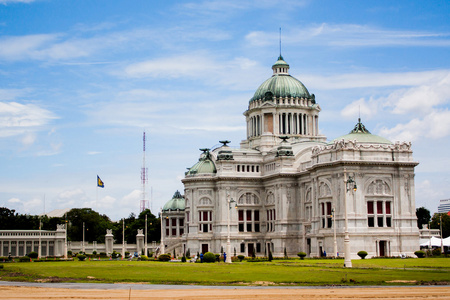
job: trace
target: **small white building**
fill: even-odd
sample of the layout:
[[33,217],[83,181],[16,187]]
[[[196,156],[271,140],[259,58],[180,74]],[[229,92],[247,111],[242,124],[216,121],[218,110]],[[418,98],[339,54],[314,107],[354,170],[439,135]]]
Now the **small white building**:
[[162,232],[167,251],[214,252],[225,251],[229,234],[232,254],[264,256],[271,251],[274,256],[294,255],[303,250],[310,257],[321,256],[326,252],[329,256],[344,255],[345,220],[347,215],[351,257],[356,259],[358,250],[366,250],[370,256],[397,256],[401,254],[412,256],[419,247],[419,234],[415,210],[414,169],[418,163],[413,160],[411,146],[408,142],[392,142],[384,138],[371,134],[359,120],[351,132],[329,142],[319,133],[319,113],[321,109],[315,98],[300,81],[289,75],[289,66],[281,56],[272,67],[273,75],[260,86],[250,100],[246,111],[247,137],[237,150],[228,146],[229,141],[222,141],[223,146],[215,149],[203,149],[198,162],[187,171],[184,180],[184,196],[176,195],[177,203],[175,209],[163,209],[164,222]]

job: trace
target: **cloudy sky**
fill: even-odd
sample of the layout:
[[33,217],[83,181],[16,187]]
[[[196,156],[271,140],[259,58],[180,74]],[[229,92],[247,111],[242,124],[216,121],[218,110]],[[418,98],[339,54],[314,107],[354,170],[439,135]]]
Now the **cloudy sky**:
[[[263,81],[272,75],[271,67],[279,55],[279,28],[282,27],[282,55],[291,67],[291,74],[303,82],[321,106],[320,129],[330,140],[349,132],[356,122],[360,111],[363,122],[371,132],[396,141],[412,141],[415,160],[421,163],[416,169],[416,207],[424,206],[435,213],[440,199],[450,198],[450,138],[450,4],[446,1],[328,1],[300,0],[178,1],[0,0],[0,204],[21,213],[37,214],[59,208],[90,207],[116,220],[138,212],[142,191],[140,173],[143,162],[142,133],[147,132],[146,162],[149,178],[147,192],[155,212],[178,190],[184,190],[181,183],[185,170],[199,160],[199,148],[215,146],[219,140],[229,139],[235,148],[245,136],[245,120],[242,114],[254,92]],[[97,173],[105,183],[105,189],[96,188]]]

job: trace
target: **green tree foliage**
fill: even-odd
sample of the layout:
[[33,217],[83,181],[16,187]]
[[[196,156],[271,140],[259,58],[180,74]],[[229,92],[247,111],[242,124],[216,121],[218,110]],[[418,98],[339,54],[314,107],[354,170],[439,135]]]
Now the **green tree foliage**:
[[112,223],[110,219],[105,215],[101,215],[90,208],[83,208],[79,209],[77,208],[69,211],[66,216],[69,223],[68,230],[68,239],[74,241],[83,241],[83,222],[85,226],[84,230],[85,240],[87,242],[97,241],[98,242],[103,243],[105,239],[106,230],[112,228]]
[[[123,218],[118,222],[112,222],[108,216],[99,214],[99,213],[89,208],[77,208],[70,210],[63,218],[49,218],[46,216],[26,215],[18,214],[15,210],[11,210],[5,207],[0,207],[0,229],[7,230],[35,230],[39,229],[39,221],[41,221],[41,229],[46,230],[56,230],[58,224],[68,224],[68,241],[83,241],[83,221],[85,225],[85,242],[91,242],[96,241],[100,243],[105,242],[106,229],[112,229],[116,244],[122,242],[122,226]],[[160,219],[151,213],[149,208],[140,213],[137,218],[133,213],[127,218],[125,218],[125,241],[132,244],[136,243],[137,229],[145,229],[145,217],[147,214],[147,238],[148,242],[155,241],[159,241],[161,237],[161,226]]]
[[125,241],[132,244],[136,243],[136,238],[137,230],[141,229],[145,230],[145,217],[147,214],[147,238],[148,242],[160,240],[161,234],[160,219],[153,215],[148,208],[140,213],[137,218],[132,212],[128,218],[122,219],[118,222],[114,224],[113,231],[114,236],[117,243],[122,243],[123,227],[123,222],[125,219]]
[[438,214],[440,213],[435,213],[432,218],[431,223],[431,229],[440,229],[440,216],[442,216],[442,237],[444,238],[448,238],[446,237],[450,236],[450,217],[448,214],[444,213]]
[[416,209],[417,223],[419,229],[422,229],[423,224],[427,224],[430,222],[431,218],[430,211],[424,207],[421,207]]

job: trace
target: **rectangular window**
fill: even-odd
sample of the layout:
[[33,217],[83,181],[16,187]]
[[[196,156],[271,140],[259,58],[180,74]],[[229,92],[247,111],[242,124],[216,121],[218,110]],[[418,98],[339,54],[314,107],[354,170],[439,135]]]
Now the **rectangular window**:
[[188,211],[186,214],[187,222],[191,221],[190,220],[190,214]]
[[391,208],[390,201],[386,201],[388,202],[385,202],[386,212],[386,214],[391,214]]
[[391,217],[386,217],[386,227],[392,227],[391,221]]
[[367,204],[367,213],[369,214],[373,214],[374,212],[373,201],[368,201]]
[[379,201],[377,203],[377,214],[383,214],[383,202]]
[[255,232],[260,232],[260,227],[259,223],[255,223]]
[[331,215],[331,202],[327,202],[327,215]]
[[259,253],[261,252],[261,243],[257,243],[256,246],[256,252]]
[[179,225],[180,227],[184,226],[184,220],[185,219],[181,218],[179,220]]
[[208,221],[209,220],[208,215],[208,211],[203,211],[203,221]]
[[170,219],[172,220],[172,226],[176,226],[176,219],[174,218]]
[[203,232],[206,232],[204,233],[208,232],[208,224],[203,224]]
[[180,236],[184,234],[184,229],[182,228],[180,228]]
[[377,218],[378,224],[377,223],[378,227],[383,227],[384,226],[383,223],[383,217],[379,217]]
[[373,217],[368,217],[368,227],[374,227],[374,217],[372,216]]
[[242,243],[240,245],[240,252],[243,253],[245,252],[245,245],[246,244]]
[[243,223],[239,223],[239,232],[244,232],[244,224]]
[[169,220],[170,219],[166,218],[166,227],[169,227]]
[[259,211],[257,210],[255,211],[254,212],[254,219],[255,221],[259,221]]
[[176,236],[176,228],[172,228],[172,236]]
[[244,217],[244,211],[243,210],[239,210],[238,213],[239,217],[239,221],[243,221],[244,219],[243,215]]
[[252,211],[251,210],[247,210],[246,213],[246,219],[247,221],[251,221],[252,219]]
[[167,227],[166,232],[166,236],[169,236],[169,229]]
[[246,224],[248,225],[246,226],[247,228],[247,232],[251,232],[252,230],[252,223],[251,222]]

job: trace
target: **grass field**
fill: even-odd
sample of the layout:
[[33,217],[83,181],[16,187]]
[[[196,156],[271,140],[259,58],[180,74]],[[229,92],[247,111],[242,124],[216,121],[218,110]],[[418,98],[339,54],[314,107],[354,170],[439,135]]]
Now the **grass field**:
[[136,282],[160,284],[190,284],[213,285],[244,285],[248,284],[259,285],[359,285],[420,284],[443,283],[450,284],[450,258],[425,258],[421,259],[377,259],[353,260],[353,269],[343,268],[343,260],[319,259],[295,260],[275,260],[271,262],[245,262],[229,264],[221,263],[191,263],[140,261],[68,261],[44,262],[5,263],[0,271],[0,280],[11,281],[42,281],[65,282],[102,282],[106,283],[121,282]]

